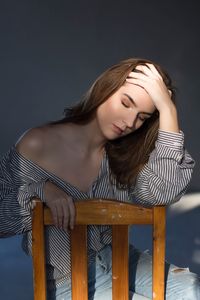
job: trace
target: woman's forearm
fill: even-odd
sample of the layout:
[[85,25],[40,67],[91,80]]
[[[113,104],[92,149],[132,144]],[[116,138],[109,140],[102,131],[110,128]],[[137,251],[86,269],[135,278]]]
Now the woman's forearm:
[[166,107],[161,110],[160,109],[159,116],[160,114],[159,121],[159,129],[165,131],[173,132],[178,133],[180,132],[178,121],[177,110],[174,104],[172,102],[171,105],[166,106]]

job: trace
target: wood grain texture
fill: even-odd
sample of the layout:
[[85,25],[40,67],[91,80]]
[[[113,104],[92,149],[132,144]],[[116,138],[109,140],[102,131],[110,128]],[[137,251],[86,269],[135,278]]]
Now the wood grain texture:
[[153,286],[152,293],[153,299],[160,300],[164,299],[165,287],[165,245],[166,223],[166,212],[165,207],[154,207],[153,210],[153,217],[154,221],[153,228]]
[[[166,222],[165,207],[161,206],[146,208],[128,203],[121,202],[117,200],[107,199],[87,199],[87,200],[75,202],[76,212],[76,224],[71,234],[71,251],[72,273],[72,292],[73,300],[84,300],[88,299],[88,293],[87,254],[87,234],[86,229],[87,225],[93,224],[106,225],[104,224],[112,225],[113,235],[112,241],[113,245],[112,262],[112,270],[113,300],[128,300],[128,224],[153,224],[153,278],[152,299],[160,300],[164,300],[164,273],[165,251],[165,232]],[[49,209],[36,199],[37,204],[33,211],[33,256],[34,278],[34,300],[46,300],[46,288],[44,236],[43,227],[43,218],[45,225],[49,225],[53,224],[51,213]]]
[[[87,219],[87,224],[91,224],[95,225],[100,224],[108,225],[121,224],[152,224],[153,220],[152,215],[152,209],[128,203],[120,202],[118,200],[94,199],[96,200],[79,201],[75,202],[76,212],[76,224],[85,224]],[[52,224],[52,218],[49,209],[45,209],[44,220],[45,218],[45,224]]]
[[45,258],[45,251],[44,230],[43,205],[41,201],[36,201],[36,205],[32,213],[33,214],[32,221],[32,242],[33,264],[33,268],[34,296],[34,300],[46,300],[46,279]]
[[112,226],[112,260],[112,299],[115,300],[128,300],[129,294],[129,289],[128,266],[128,225],[116,225]]
[[87,226],[85,225],[77,225],[71,232],[71,257],[72,279],[72,299],[75,300],[87,300],[88,298],[88,281],[87,260]]

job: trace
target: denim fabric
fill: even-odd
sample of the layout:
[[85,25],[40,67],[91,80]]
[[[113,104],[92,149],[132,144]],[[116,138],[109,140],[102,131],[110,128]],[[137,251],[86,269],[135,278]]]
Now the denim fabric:
[[[147,251],[142,252],[130,245],[129,252],[129,281],[130,299],[135,300],[147,300],[151,299],[152,285],[152,258]],[[112,300],[112,251],[111,246],[108,245],[96,255],[96,263],[91,264],[89,267],[89,276],[88,280],[89,284],[88,288],[89,290],[89,300]],[[200,300],[200,282],[198,277],[196,274],[192,273],[186,268],[180,268],[172,264],[166,263],[166,300]],[[54,290],[48,290],[48,300],[71,300],[71,285],[70,281],[68,281]]]

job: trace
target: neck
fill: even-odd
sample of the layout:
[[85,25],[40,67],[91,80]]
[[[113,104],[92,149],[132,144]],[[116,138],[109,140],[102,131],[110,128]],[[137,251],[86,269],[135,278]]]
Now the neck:
[[104,147],[106,142],[105,138],[101,133],[95,118],[93,120],[88,123],[84,125],[81,125],[72,123],[68,123],[67,125],[70,130],[71,134],[72,133],[71,137],[72,141],[75,146],[78,146],[78,149],[85,155],[98,152],[102,153],[104,151]]

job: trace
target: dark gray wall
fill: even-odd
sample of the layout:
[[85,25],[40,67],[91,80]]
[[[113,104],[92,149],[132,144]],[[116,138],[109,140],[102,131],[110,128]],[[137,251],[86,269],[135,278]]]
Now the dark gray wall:
[[180,1],[104,1],[94,1],[90,0],[82,1],[25,1],[3,0],[0,5],[1,54],[0,82],[1,110],[0,128],[1,140],[0,154],[3,154],[18,137],[22,133],[28,128],[61,116],[63,107],[78,100],[98,75],[106,68],[122,59],[134,56],[152,59],[164,66],[171,75],[178,89],[178,103],[181,127],[185,131],[186,144],[188,149],[197,161],[196,167],[190,187],[191,190],[200,191],[199,177],[200,147],[199,131],[200,127],[198,121],[200,104],[199,97],[200,78],[199,73],[200,64],[199,59],[200,47],[199,43],[200,25],[198,10],[198,0],[184,3]]
[[[8,149],[26,129],[60,117],[65,106],[78,100],[98,75],[108,67],[122,59],[137,56],[154,60],[166,68],[171,75],[178,90],[178,106],[181,127],[185,134],[187,148],[197,162],[189,192],[200,192],[200,175],[199,171],[200,159],[199,117],[200,107],[199,93],[200,81],[199,71],[200,67],[199,55],[200,51],[200,45],[199,38],[200,34],[199,1],[163,1],[125,0],[121,1],[89,0],[80,1],[46,0],[39,1],[33,0],[0,0],[0,34],[1,38],[0,53],[0,97],[1,105],[0,132],[1,138],[0,155],[4,154]],[[20,248],[20,237],[14,237],[9,239],[0,240],[0,287],[2,299],[12,300],[32,299],[31,259],[26,259]],[[182,223],[178,223],[178,218],[170,219],[169,224],[167,251],[167,259],[183,266],[191,266],[192,270],[199,273],[199,264],[193,260],[194,240],[199,241],[199,236],[193,228],[200,210],[181,216]],[[135,235],[141,245],[145,246],[146,234]],[[185,238],[185,232],[188,233],[186,240],[180,239],[180,235]],[[183,253],[181,260],[179,252],[180,246]],[[192,249],[188,252],[188,244]]]

